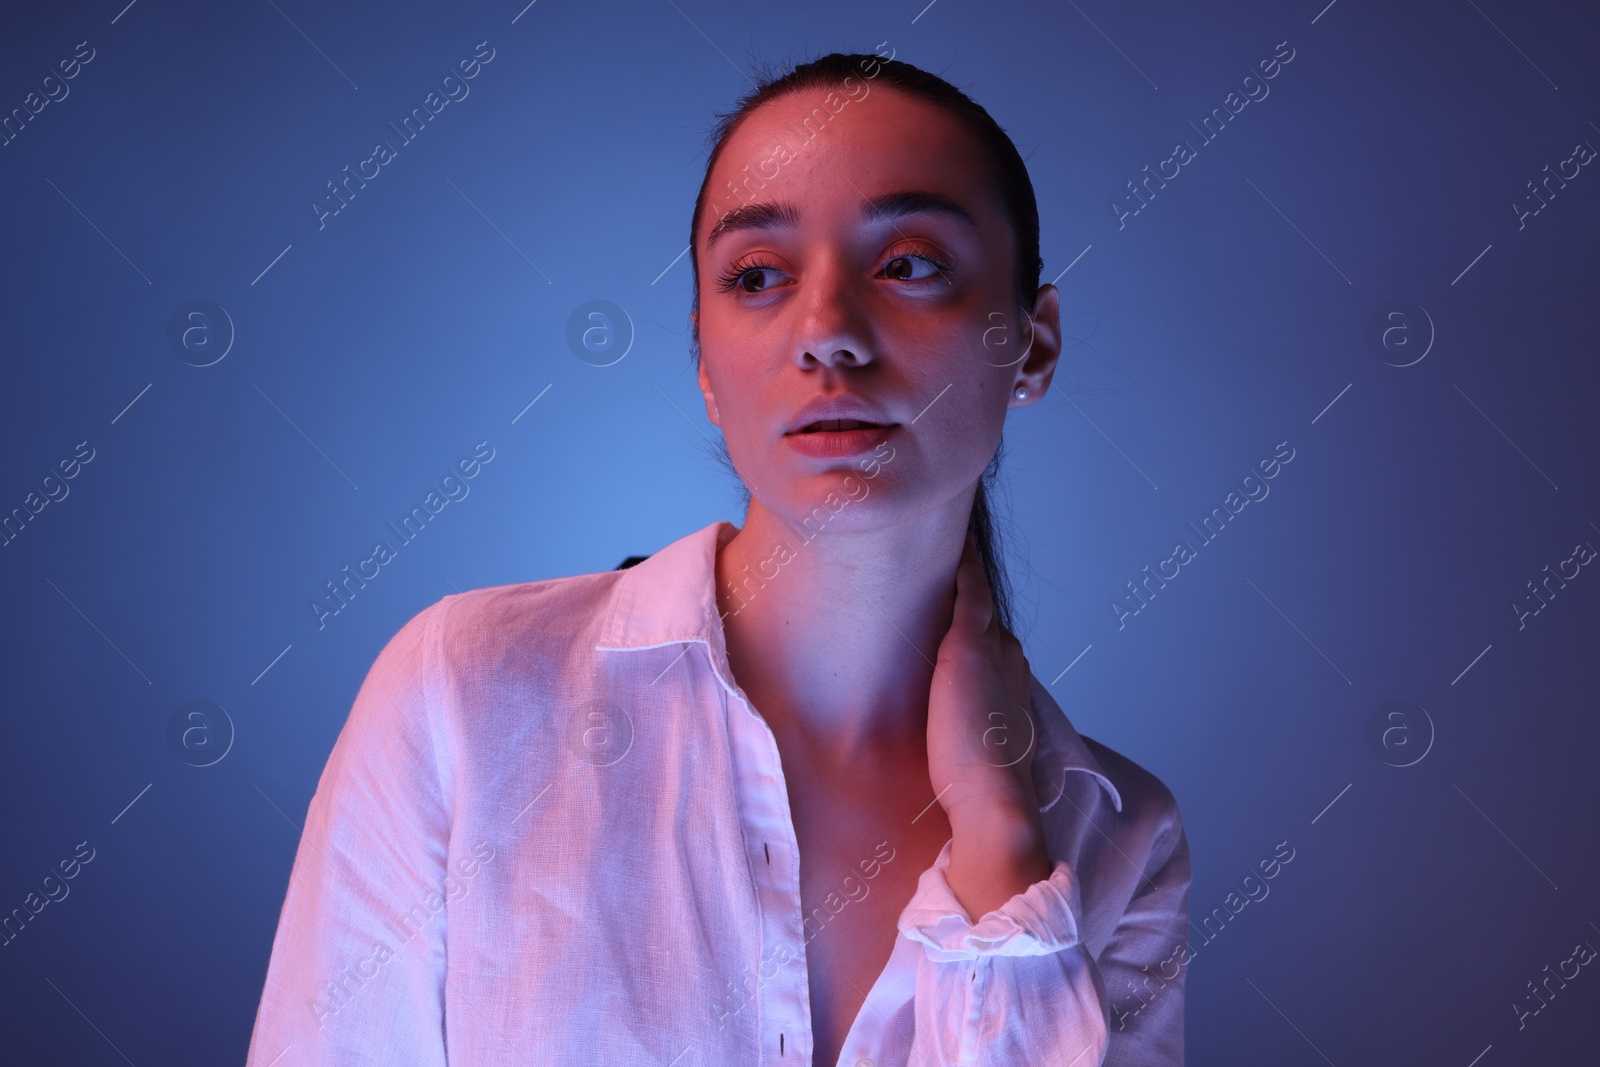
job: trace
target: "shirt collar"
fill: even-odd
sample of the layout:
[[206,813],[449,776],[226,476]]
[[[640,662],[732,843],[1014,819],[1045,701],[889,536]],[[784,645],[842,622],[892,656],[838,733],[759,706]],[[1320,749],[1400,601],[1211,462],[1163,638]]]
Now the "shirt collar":
[[[718,520],[664,547],[621,573],[615,582],[596,651],[633,651],[686,642],[704,642],[712,663],[727,687],[733,689],[715,590],[715,554],[740,528],[725,520]],[[1066,792],[1067,772],[1076,771],[1092,775],[1104,789],[1118,812],[1123,809],[1120,794],[1058,704],[1035,676],[1030,680],[1033,711],[1040,730],[1033,760],[1033,774],[1041,812],[1050,810]]]

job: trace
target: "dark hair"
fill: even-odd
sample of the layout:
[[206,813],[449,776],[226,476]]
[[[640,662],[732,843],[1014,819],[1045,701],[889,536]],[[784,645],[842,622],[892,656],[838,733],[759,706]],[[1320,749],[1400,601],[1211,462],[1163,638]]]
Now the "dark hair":
[[[1015,239],[1015,297],[1018,308],[1032,316],[1042,268],[1037,202],[1025,164],[1009,136],[982,107],[944,79],[905,62],[875,54],[832,53],[796,66],[784,73],[762,70],[752,90],[740,97],[731,111],[718,116],[708,136],[709,155],[691,221],[690,249],[693,278],[693,309],[699,306],[698,251],[694,243],[702,219],[712,171],[731,136],[751,113],[770,101],[790,93],[817,88],[831,89],[852,78],[884,84],[945,109],[967,129],[985,150]],[[979,481],[969,522],[1002,626],[1012,630],[1011,591],[1000,551],[999,534],[990,503],[1004,448],[1003,439]],[[690,352],[697,367],[701,356],[697,323],[690,319]],[[732,467],[724,442],[720,447],[723,459]],[[750,494],[741,484],[741,494],[747,506]]]

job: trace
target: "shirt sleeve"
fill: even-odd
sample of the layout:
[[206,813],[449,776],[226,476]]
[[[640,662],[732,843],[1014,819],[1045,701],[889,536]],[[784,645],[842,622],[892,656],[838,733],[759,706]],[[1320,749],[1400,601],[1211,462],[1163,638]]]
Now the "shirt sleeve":
[[899,919],[900,932],[925,946],[917,965],[912,1063],[983,1065],[1046,1063],[1086,1067],[1183,1067],[1184,965],[1187,961],[1187,892],[1191,877],[1189,853],[1181,819],[1174,807],[1169,825],[1157,835],[1136,893],[1098,959],[1091,956],[1080,936],[1082,903],[1079,879],[1066,860],[1055,861],[1051,874],[973,923],[950,889],[946,877],[952,843],[948,841],[934,865],[922,874],[916,894]]
[[1183,1067],[1185,980],[1191,955],[1188,943],[1188,891],[1192,878],[1189,848],[1181,818],[1174,807],[1171,822],[1157,840],[1149,856],[1139,887],[1097,962],[1110,999],[1110,1044],[1104,1063],[1108,1067]]
[[365,678],[312,796],[281,911],[247,1057],[247,1067],[307,1067],[406,1064],[416,1067],[445,1067],[444,994],[448,838],[451,814],[449,764],[433,678],[440,604],[415,615],[385,646]]
[[972,1065],[1057,1064],[1067,1067],[1099,1067],[1110,1036],[1102,978],[1079,935],[1081,896],[1078,879],[1067,861],[1057,860],[1048,878],[1032,885],[974,923],[950,890],[946,876],[953,839],[919,880],[918,889],[898,921],[901,933],[925,946],[917,961],[911,1063]]

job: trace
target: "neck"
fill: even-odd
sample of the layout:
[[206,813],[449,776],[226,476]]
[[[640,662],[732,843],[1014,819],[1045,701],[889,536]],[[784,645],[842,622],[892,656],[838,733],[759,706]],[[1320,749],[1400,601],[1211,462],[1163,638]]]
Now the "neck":
[[752,499],[744,525],[717,553],[717,598],[730,665],[738,683],[775,731],[804,745],[819,760],[838,767],[878,750],[925,743],[928,697],[938,648],[951,623],[957,570],[973,496],[965,494],[947,505],[896,524],[869,529],[846,528],[836,519],[821,531],[796,526]]

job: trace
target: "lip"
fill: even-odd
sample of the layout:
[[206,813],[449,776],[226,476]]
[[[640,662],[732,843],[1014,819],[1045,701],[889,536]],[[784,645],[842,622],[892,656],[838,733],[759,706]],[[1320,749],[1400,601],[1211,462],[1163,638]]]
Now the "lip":
[[[879,427],[889,427],[897,424],[892,419],[862,398],[849,394],[830,397],[818,396],[804,404],[790,421],[784,431],[786,435],[797,435],[807,426],[815,422],[839,419],[853,420],[875,424]],[[858,432],[854,431],[821,431],[827,433]]]
[[820,458],[833,458],[854,455],[871,450],[888,438],[900,428],[898,424],[835,431],[823,430],[808,433],[789,433],[784,436],[784,441],[799,453]]

